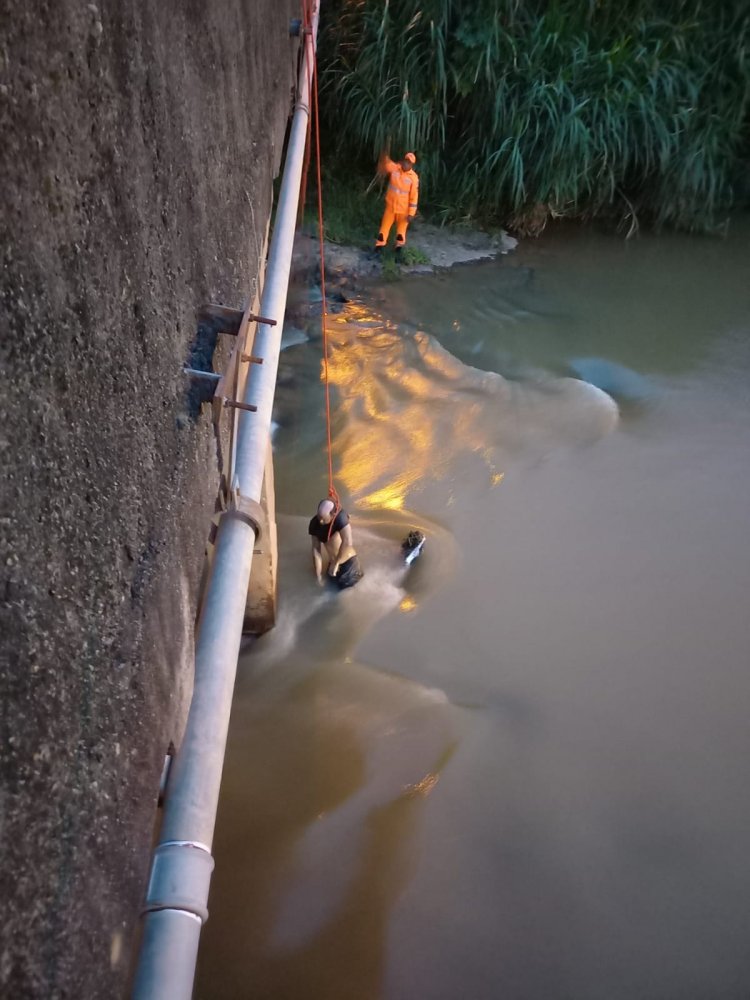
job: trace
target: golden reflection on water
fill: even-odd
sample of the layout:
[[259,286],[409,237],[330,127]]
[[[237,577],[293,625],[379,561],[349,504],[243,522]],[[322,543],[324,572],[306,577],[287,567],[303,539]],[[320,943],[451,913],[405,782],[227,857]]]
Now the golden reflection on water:
[[[379,509],[398,510],[403,509],[409,483],[403,484],[395,482],[362,498],[360,502],[360,506],[371,509]],[[352,480],[348,477],[347,486],[352,490]]]
[[439,779],[439,774],[435,773],[429,773],[420,781],[407,787],[405,793],[411,796],[419,796],[426,798],[432,791],[436,785]]
[[486,385],[477,386],[469,375],[468,393],[461,394],[466,368],[424,334],[402,335],[372,308],[360,302],[350,302],[329,329],[328,379],[337,392],[335,408],[341,432],[333,436],[339,477],[360,508],[402,510],[414,488],[425,480],[444,477],[457,451],[477,452],[489,464],[486,430]]
[[329,326],[328,376],[331,384],[334,421],[333,447],[337,478],[359,509],[403,510],[413,505],[412,497],[417,490],[427,496],[431,484],[441,483],[450,488],[466,476],[477,482],[469,468],[477,458],[486,468],[485,488],[496,488],[503,480],[505,466],[518,454],[541,457],[565,444],[587,444],[616,428],[619,417],[618,407],[608,395],[578,379],[543,376],[509,380],[498,373],[466,365],[426,332],[399,327],[364,302],[349,302]]
[[399,606],[399,610],[404,613],[408,613],[417,609],[418,605],[417,601],[411,595],[405,595],[400,602]]

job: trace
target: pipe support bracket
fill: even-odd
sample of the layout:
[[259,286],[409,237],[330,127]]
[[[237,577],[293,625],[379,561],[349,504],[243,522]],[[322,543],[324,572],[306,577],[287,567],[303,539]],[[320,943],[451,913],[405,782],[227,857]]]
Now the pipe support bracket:
[[227,509],[220,514],[220,519],[233,517],[240,520],[251,527],[255,534],[257,542],[262,536],[266,515],[261,504],[250,498],[242,497],[236,489],[230,493]]
[[214,860],[207,846],[191,841],[173,841],[160,845],[155,851],[143,913],[168,909],[185,911],[197,916],[204,924],[208,917],[207,903],[211,876],[214,866]]

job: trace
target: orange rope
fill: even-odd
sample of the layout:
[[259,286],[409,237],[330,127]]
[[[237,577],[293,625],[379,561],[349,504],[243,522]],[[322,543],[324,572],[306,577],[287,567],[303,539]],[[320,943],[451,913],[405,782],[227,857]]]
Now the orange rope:
[[[305,30],[305,38],[309,40],[308,81],[311,104],[311,112],[308,122],[310,128],[314,108],[315,126],[316,174],[317,184],[318,220],[322,307],[323,369],[324,378],[328,477],[328,497],[333,500],[335,507],[333,521],[340,508],[340,501],[334,485],[331,436],[331,413],[330,400],[327,321],[327,304],[324,247],[324,220],[322,190],[318,89],[317,59],[315,43],[311,31]],[[303,0],[304,25],[307,30],[311,26],[312,0]]]

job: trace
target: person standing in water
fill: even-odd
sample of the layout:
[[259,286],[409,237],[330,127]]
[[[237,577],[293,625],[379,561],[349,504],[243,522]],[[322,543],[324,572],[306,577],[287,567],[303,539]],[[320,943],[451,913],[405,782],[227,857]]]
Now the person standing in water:
[[353,545],[352,532],[348,514],[342,509],[338,509],[332,500],[326,499],[319,503],[316,515],[310,520],[308,532],[312,540],[313,565],[318,584],[322,586],[324,582],[324,552],[328,559],[327,575],[341,590],[354,586],[364,575]]

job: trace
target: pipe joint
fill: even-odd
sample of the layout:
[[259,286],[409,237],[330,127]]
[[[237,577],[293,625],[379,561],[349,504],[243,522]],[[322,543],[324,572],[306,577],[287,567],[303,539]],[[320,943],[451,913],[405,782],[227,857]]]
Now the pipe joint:
[[207,901],[211,876],[214,866],[214,860],[207,846],[191,841],[171,841],[160,845],[155,851],[143,914],[163,910],[179,910],[195,915],[204,924],[208,917]]
[[230,493],[226,510],[221,513],[220,520],[224,518],[233,518],[241,521],[251,527],[256,537],[256,541],[262,537],[264,524],[266,515],[261,504],[250,498],[241,496],[236,487]]

